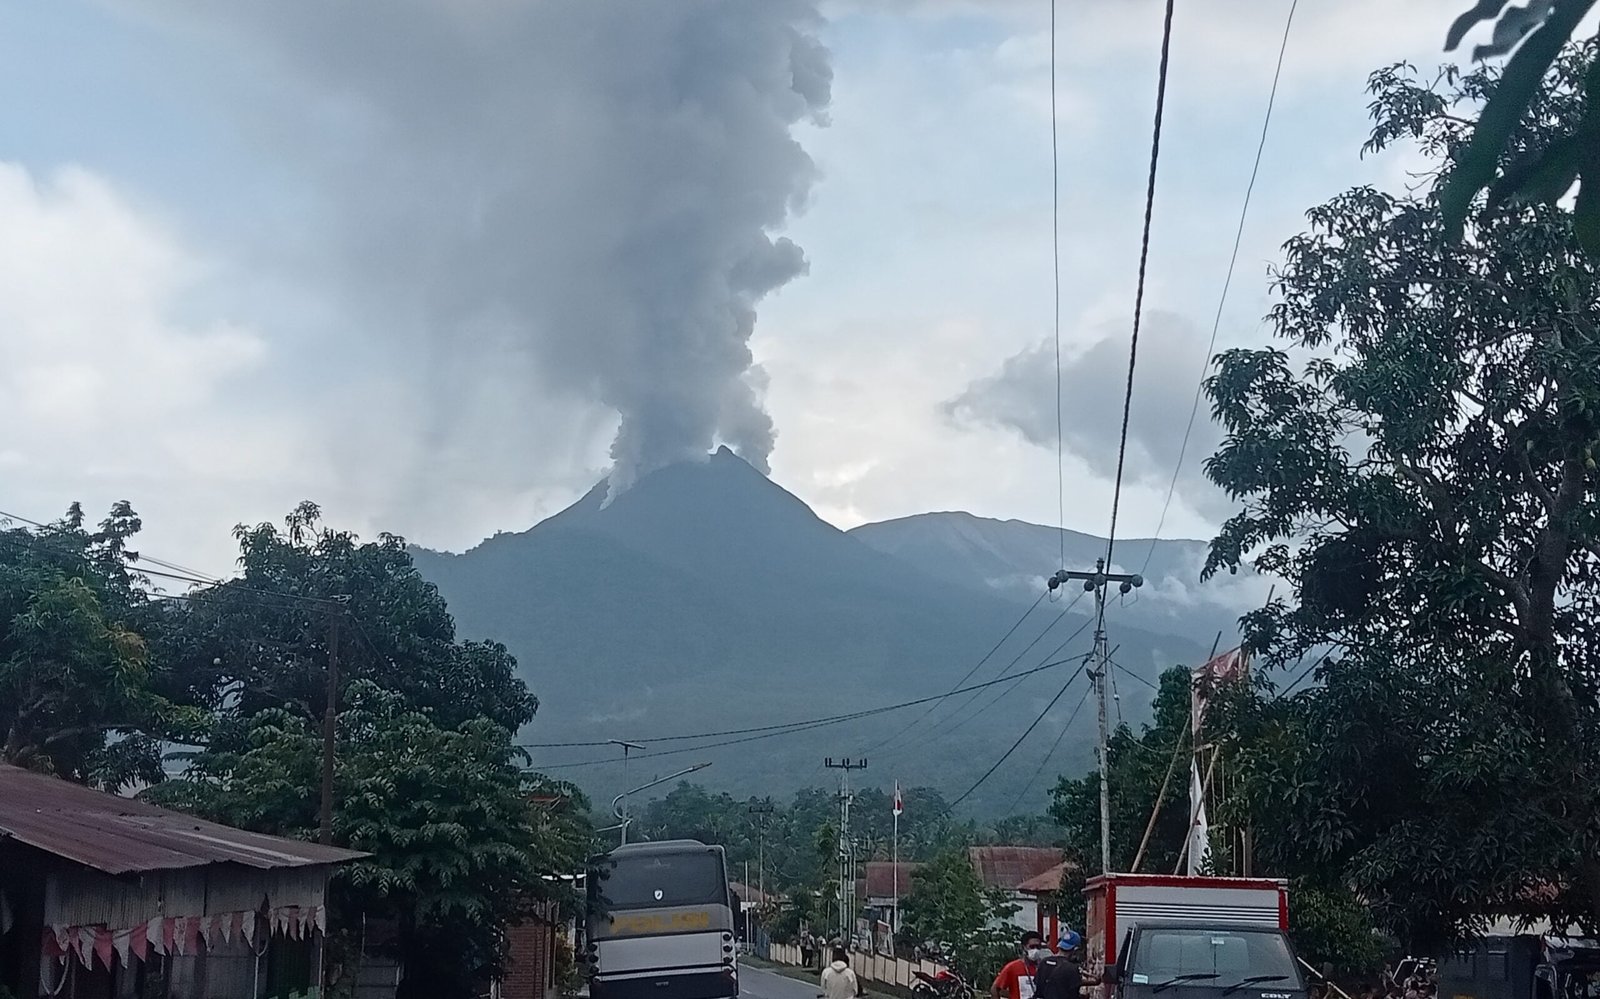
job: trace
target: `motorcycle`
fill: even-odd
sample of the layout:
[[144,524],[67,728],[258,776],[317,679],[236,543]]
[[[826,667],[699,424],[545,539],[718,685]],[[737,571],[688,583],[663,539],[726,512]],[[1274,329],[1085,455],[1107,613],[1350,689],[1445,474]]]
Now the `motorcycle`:
[[933,976],[919,970],[915,974],[916,981],[912,986],[913,995],[921,999],[976,999],[976,993],[973,987],[959,974],[948,969],[943,969]]

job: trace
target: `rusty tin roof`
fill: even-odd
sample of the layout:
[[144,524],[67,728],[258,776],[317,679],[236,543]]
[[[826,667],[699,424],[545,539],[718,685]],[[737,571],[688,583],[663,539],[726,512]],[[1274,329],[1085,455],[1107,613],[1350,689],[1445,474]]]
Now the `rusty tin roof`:
[[246,831],[207,821],[138,800],[105,793],[46,774],[0,764],[0,838],[6,837],[67,860],[111,874],[183,868],[222,863],[234,863],[259,869],[285,868],[338,863],[366,856],[360,852]]

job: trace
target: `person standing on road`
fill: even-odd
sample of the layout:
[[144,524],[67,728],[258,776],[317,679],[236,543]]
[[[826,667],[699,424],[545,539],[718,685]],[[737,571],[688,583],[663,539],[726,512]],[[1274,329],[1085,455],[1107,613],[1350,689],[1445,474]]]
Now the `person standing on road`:
[[1085,984],[1099,984],[1097,979],[1087,981],[1081,969],[1081,936],[1068,928],[1061,933],[1057,946],[1057,953],[1040,960],[1036,976],[1036,999],[1080,999],[1081,991]]
[[991,999],[1034,999],[1036,988],[1036,978],[1039,962],[1050,953],[1043,947],[1041,934],[1029,930],[1021,936],[1020,945],[1021,957],[1006,964],[997,976],[991,987]]
[[843,946],[835,946],[832,953],[833,961],[821,974],[822,999],[856,999],[860,994],[859,982],[848,961],[848,953]]

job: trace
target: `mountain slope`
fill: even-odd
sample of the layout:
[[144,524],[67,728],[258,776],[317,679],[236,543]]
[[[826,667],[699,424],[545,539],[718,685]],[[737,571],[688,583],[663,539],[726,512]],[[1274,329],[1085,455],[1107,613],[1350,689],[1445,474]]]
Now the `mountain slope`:
[[[863,525],[849,532],[852,537],[943,582],[1013,599],[1031,599],[1045,579],[1060,566],[1063,540],[1066,567],[1091,569],[1105,553],[1106,539],[1015,520],[999,521],[962,512],[937,512]],[[1108,615],[1111,620],[1162,633],[1180,634],[1206,644],[1221,630],[1224,642],[1236,631],[1239,615],[1263,602],[1269,584],[1253,574],[1221,575],[1202,583],[1199,576],[1209,547],[1203,541],[1181,540],[1121,539],[1113,550],[1116,571],[1144,573],[1146,585],[1130,598],[1113,595]]]
[[[942,581],[821,521],[803,503],[725,450],[707,460],[654,472],[607,506],[605,485],[527,532],[497,535],[462,555],[416,551],[417,567],[442,590],[464,635],[502,640],[515,654],[543,706],[527,737],[536,742],[647,741],[661,735],[758,728],[868,709],[946,691],[980,660],[1031,603]],[[951,705],[892,745],[877,745],[927,710],[921,707],[722,747],[695,740],[654,744],[652,750],[675,752],[658,760],[636,754],[629,776],[634,784],[703,759],[715,762],[705,782],[740,793],[779,792],[831,778],[820,766],[822,756],[870,756],[872,780],[933,783],[959,794],[988,767],[1055,694],[1074,668],[1065,666],[974,697],[959,721],[940,721]],[[1040,605],[973,680],[992,679],[1015,659],[1014,673],[1032,667],[1088,621],[1084,601],[1065,614],[1066,604]],[[1074,687],[1017,757],[971,800],[981,807],[1005,807],[1016,796],[1078,698]],[[580,782],[601,800],[623,789],[620,763],[561,767],[618,757],[614,747],[536,749],[536,763]],[[1118,660],[1142,675],[1203,652],[1193,642],[1127,631]],[[1063,742],[1059,760],[1076,770],[1086,765],[1090,711]],[[1055,658],[1088,651],[1090,629],[1083,627]],[[1123,709],[1138,713],[1143,687],[1127,684]]]

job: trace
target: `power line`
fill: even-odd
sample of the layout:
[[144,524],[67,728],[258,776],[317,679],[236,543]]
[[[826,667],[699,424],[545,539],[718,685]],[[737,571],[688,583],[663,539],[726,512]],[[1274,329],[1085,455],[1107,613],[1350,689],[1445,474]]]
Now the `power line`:
[[1243,200],[1230,256],[1216,310],[1207,349],[1203,359],[1179,453],[1154,534],[1141,573],[1149,566],[1171,505],[1197,415],[1206,373],[1210,367],[1218,336],[1221,320],[1233,277],[1254,189],[1257,180],[1272,117],[1288,40],[1299,0],[1292,0],[1285,23],[1255,156]]
[[[952,725],[939,731],[940,736],[947,736],[961,729],[980,716],[986,713],[1008,697],[1021,685],[1027,674],[1013,676],[1011,686],[999,691],[981,706],[975,710],[966,713]],[[1043,661],[1050,661],[1092,624],[1092,619],[1086,619],[1076,630],[1045,656]],[[970,705],[979,695],[975,695],[966,703]],[[1010,675],[1008,671],[998,679],[1003,679]]]
[[[681,754],[775,737],[891,712],[928,703],[948,695],[930,695],[925,697],[850,713],[779,725],[692,735],[680,735],[653,739],[643,738],[634,740],[643,743],[704,739],[725,735],[756,733],[745,738],[703,744],[677,749],[638,754],[633,760]],[[548,765],[547,769],[560,769],[616,763],[614,757],[570,763]],[[1015,679],[1043,672],[1077,661],[1080,657],[1046,663],[1019,674]],[[1002,678],[962,688],[955,693],[984,689],[1007,681]],[[572,744],[517,744],[519,748],[566,748]]]
[[1066,721],[1051,746],[1030,778],[1022,786],[1017,796],[1006,810],[1008,814],[1015,814],[1016,809],[1034,783],[1041,775],[1066,735],[1071,729],[1073,723],[1093,692],[1093,685],[1085,688],[1083,696]]
[[871,753],[893,742],[926,719],[937,710],[941,703],[978,672],[981,668],[1018,629],[1048,595],[1050,591],[1046,588],[1011,626],[1000,639],[944,696],[931,705],[926,712],[886,738],[868,748],[866,752]]
[[1156,683],[1134,672],[1130,669],[1117,662],[1111,664],[1126,675],[1152,689],[1159,691],[1159,685]]
[[1280,693],[1273,700],[1280,700],[1286,697],[1318,667],[1326,660],[1331,653],[1331,649],[1322,654],[1319,658],[1304,670]]
[[1176,0],[1167,0],[1165,7],[1149,167],[1128,367],[1113,495],[1105,561],[1107,571],[1115,565],[1112,558],[1115,539],[1125,461],[1144,297],[1165,101],[1169,67],[1173,19]]
[[1055,373],[1056,447],[1058,490],[1058,532],[1059,566],[1065,563],[1063,428],[1063,411],[1060,332],[1061,292],[1060,269],[1060,230],[1059,159],[1057,93],[1057,56],[1056,1],[1050,0],[1050,113],[1052,201],[1053,330]]
[[[348,607],[344,600],[308,596],[301,594],[250,586],[237,579],[218,579],[186,568],[179,564],[139,553],[128,552],[125,567],[132,574],[166,579],[214,589],[225,588],[230,591],[246,592],[342,609]],[[39,529],[49,529],[49,525],[1,510],[0,520],[15,520]],[[153,595],[163,599],[179,599],[179,594],[157,593]],[[27,535],[32,544],[41,544],[50,539]],[[161,566],[167,571],[151,569],[142,564],[146,562]],[[75,553],[68,549],[57,549],[69,554]]]
[[1082,664],[1067,680],[1041,713],[1023,732],[1001,757],[970,787],[949,804],[951,808],[956,807],[982,785],[1014,752],[1050,711],[1072,683],[1085,669]]
[[[1011,671],[1023,657],[1037,645],[1066,615],[1083,595],[1081,593],[1063,607],[1047,626],[1004,667],[996,679],[1000,680],[1011,676]],[[968,712],[952,727],[939,730],[939,734],[944,735],[959,729],[974,717],[988,710],[997,701],[1008,695],[1021,682],[1019,677],[1016,684],[1004,691],[998,692],[994,700],[974,712]],[[1040,661],[1048,661],[1083,631],[1087,621]],[[981,695],[974,694],[955,710],[951,717],[963,714]],[[876,748],[881,748],[891,740],[887,740]],[[910,745],[920,744],[920,740]]]

